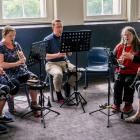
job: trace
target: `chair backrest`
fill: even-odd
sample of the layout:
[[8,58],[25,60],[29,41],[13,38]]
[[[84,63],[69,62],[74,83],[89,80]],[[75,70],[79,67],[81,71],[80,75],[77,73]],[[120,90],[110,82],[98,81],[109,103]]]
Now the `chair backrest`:
[[106,48],[102,47],[94,47],[90,49],[88,53],[88,66],[94,66],[103,65],[107,65],[108,63],[108,56],[106,50]]

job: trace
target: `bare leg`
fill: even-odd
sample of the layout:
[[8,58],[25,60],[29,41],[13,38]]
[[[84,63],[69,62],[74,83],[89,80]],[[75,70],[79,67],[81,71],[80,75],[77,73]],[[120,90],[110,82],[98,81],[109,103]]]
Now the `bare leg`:
[[30,90],[30,94],[32,102],[37,102],[37,92],[34,90]]
[[2,114],[2,112],[6,101],[5,100],[1,100],[0,103],[0,117]]
[[140,98],[138,101],[138,105],[137,112],[136,112],[135,116],[139,116],[140,118]]

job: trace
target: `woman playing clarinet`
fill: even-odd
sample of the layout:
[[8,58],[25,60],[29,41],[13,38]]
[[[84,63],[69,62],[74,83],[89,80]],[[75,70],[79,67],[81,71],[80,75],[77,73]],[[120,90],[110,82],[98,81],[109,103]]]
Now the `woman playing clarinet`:
[[135,64],[132,60],[124,58],[124,54],[127,53],[131,54],[132,58],[134,55],[139,56],[140,56],[140,44],[139,39],[135,30],[135,29],[129,26],[127,26],[123,28],[121,34],[121,40],[119,44],[115,47],[114,52],[114,56],[115,56],[117,61],[121,67],[116,67],[115,71],[115,75],[114,92],[114,103],[112,107],[113,108],[113,112],[120,111],[122,102],[124,101],[124,106],[122,110],[124,113],[128,114],[132,112],[133,110],[133,105],[132,107],[133,101],[134,89],[130,87],[134,80],[138,69],[139,66],[140,68],[140,64],[136,63]]

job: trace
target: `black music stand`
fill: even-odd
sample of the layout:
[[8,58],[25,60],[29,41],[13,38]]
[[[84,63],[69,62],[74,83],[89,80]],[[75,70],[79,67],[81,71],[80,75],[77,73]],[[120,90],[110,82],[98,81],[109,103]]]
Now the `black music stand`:
[[[90,115],[99,111],[105,115],[107,116],[107,128],[111,127],[110,126],[110,116],[115,115],[115,113],[111,113],[110,110],[111,109],[113,109],[112,105],[110,103],[111,87],[111,77],[112,79],[111,73],[111,69],[113,65],[112,56],[111,52],[109,48],[106,48],[105,50],[107,54],[108,58],[108,74],[107,78],[108,84],[108,96],[107,103],[103,104],[104,105],[99,105],[99,109],[95,110],[90,112],[89,115]],[[121,113],[121,119],[123,119],[123,112],[119,111],[116,110],[116,111]],[[103,111],[103,110],[107,109],[107,113]]]
[[[78,56],[77,52],[84,51],[88,51],[90,49],[90,45],[91,31],[89,30],[80,30],[82,31],[77,31],[63,32],[61,39],[61,48],[60,52],[75,52],[76,54],[76,69],[75,73],[77,73],[78,70]],[[83,112],[85,112],[84,105],[85,104],[87,104],[86,100],[83,97],[80,93],[79,91],[78,93],[78,85],[77,74],[76,75],[76,81],[75,90],[64,102],[60,107],[61,107],[65,104],[69,104],[68,103],[74,100],[76,101],[75,105],[78,106],[80,102]]]
[[[34,90],[39,90],[40,92],[40,99],[39,97],[40,101],[41,109],[38,110],[41,110],[41,122],[43,123],[44,129],[45,127],[45,123],[44,116],[48,114],[50,112],[57,113],[55,114],[60,115],[60,113],[53,110],[48,107],[44,106],[44,98],[43,89],[44,89],[46,84],[43,82],[42,75],[42,61],[45,61],[46,57],[46,47],[48,46],[48,42],[46,41],[39,41],[41,42],[37,42],[33,43],[31,48],[30,51],[29,60],[28,58],[27,66],[29,66],[33,65],[37,63],[39,63],[39,75],[40,79],[39,83],[32,85],[30,86],[29,84],[29,87]],[[45,114],[42,112],[44,111],[47,110],[49,111]],[[27,113],[24,116],[30,113],[31,111]],[[43,63],[44,65],[44,62]]]

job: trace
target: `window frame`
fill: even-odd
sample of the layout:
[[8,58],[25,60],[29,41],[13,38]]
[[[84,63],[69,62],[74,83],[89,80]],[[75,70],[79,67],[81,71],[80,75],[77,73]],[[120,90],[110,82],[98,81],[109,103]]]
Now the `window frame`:
[[27,25],[32,24],[37,24],[50,23],[53,19],[54,15],[53,8],[54,10],[54,5],[53,7],[54,3],[53,0],[46,0],[46,8],[45,6],[46,10],[46,17],[34,18],[25,18],[9,19],[3,19],[2,16],[2,0],[0,2],[0,10],[1,8],[0,13],[0,25],[5,25],[9,24],[12,25],[29,24]]
[[86,1],[88,0],[84,0],[84,21],[105,21],[120,20],[127,20],[127,0],[121,0],[121,14],[117,15],[102,15],[92,16],[88,16],[86,15],[87,9],[87,2]]
[[140,1],[138,0],[138,20],[140,20]]

